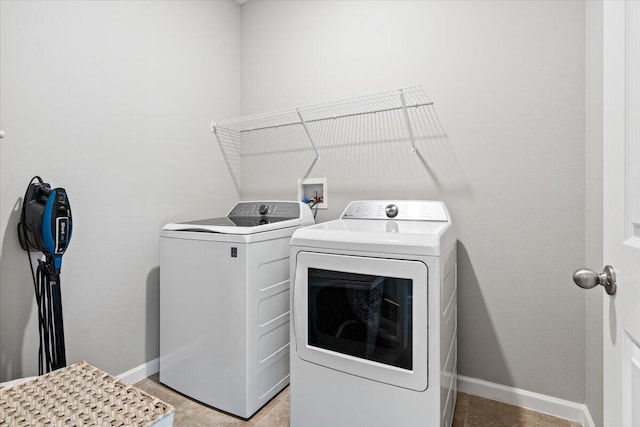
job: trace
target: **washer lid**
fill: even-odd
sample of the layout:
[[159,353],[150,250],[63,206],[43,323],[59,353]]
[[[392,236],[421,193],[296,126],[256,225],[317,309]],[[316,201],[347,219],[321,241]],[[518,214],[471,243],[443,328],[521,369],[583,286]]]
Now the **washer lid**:
[[297,227],[314,223],[313,217],[308,206],[300,202],[272,201],[259,201],[255,202],[238,202],[226,217],[222,217],[168,224],[164,226],[162,230],[175,231],[200,232],[231,234],[251,234],[293,227]]

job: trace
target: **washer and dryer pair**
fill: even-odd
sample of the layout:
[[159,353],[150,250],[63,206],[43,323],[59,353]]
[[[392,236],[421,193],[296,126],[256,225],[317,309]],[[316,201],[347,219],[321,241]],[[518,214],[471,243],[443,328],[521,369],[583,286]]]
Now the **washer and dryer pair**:
[[289,358],[291,373],[291,426],[451,426],[456,393],[456,237],[448,211],[442,202],[420,201],[352,201],[339,219],[315,225],[307,206],[296,202],[241,202],[225,218],[167,225],[161,235],[160,381],[208,405],[247,419],[289,383]]

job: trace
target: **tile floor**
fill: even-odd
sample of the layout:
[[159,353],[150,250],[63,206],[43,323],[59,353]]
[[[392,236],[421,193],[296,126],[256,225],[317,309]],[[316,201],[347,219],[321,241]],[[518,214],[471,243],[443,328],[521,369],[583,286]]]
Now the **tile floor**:
[[[175,407],[174,426],[179,427],[238,427],[242,426],[261,427],[280,427],[289,426],[289,387],[284,390],[250,419],[246,421],[215,410],[192,400],[159,383],[158,374],[134,384],[138,387]],[[463,393],[458,393],[458,397],[453,425],[453,427],[581,427],[582,424],[539,413],[518,407],[494,401]]]

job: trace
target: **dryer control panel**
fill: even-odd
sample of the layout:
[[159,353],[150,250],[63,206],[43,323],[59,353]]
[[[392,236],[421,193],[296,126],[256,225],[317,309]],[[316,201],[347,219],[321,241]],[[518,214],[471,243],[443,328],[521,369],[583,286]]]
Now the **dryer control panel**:
[[450,220],[447,211],[442,202],[438,201],[404,200],[371,200],[369,201],[354,201],[349,204],[341,216],[342,219],[360,219],[387,220],[391,219],[398,220],[427,221],[436,221],[445,222]]

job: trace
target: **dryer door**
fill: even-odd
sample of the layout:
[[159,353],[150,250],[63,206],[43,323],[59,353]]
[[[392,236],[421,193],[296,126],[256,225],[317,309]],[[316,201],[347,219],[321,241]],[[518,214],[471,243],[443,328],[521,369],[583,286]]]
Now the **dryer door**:
[[423,262],[307,252],[299,252],[297,256],[293,292],[293,322],[296,356],[303,360],[361,377],[419,391],[425,390],[428,385],[428,268]]

